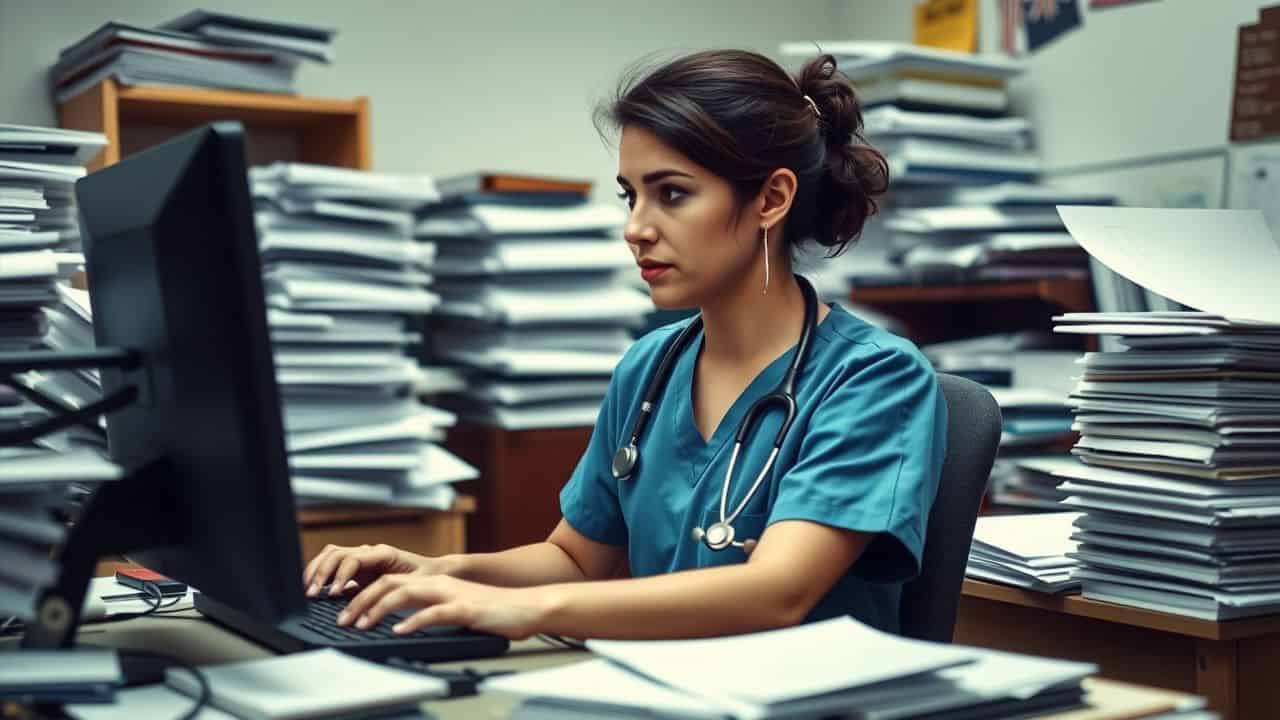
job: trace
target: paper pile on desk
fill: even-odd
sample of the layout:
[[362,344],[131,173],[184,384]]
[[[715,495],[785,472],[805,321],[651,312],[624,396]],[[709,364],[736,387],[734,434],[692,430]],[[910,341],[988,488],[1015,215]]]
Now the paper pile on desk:
[[878,632],[847,617],[783,630],[708,640],[634,642],[589,640],[588,647],[601,658],[569,666],[487,680],[482,689],[528,696],[512,718],[548,717],[559,711],[570,717],[588,714],[613,717],[742,718],[855,716],[865,718],[920,718],[967,710],[982,711],[972,717],[1003,717],[1034,709],[1046,711],[1078,705],[1082,694],[1079,681],[1097,669],[1093,666],[906,639]]
[[[73,183],[85,174],[82,164],[92,159],[107,142],[101,134],[59,129],[0,124],[0,352],[42,349],[71,350],[93,346],[85,293],[66,286],[66,280],[83,266]],[[50,551],[65,539],[64,513],[97,484],[118,479],[122,470],[103,458],[104,436],[92,428],[77,426],[0,448],[0,559],[0,623],[6,617],[30,618],[40,592],[57,579],[59,568]],[[8,385],[0,385],[0,432],[20,431],[101,398],[95,372],[89,371],[45,371],[16,372]]]
[[1067,506],[1084,511],[1076,537],[1085,596],[1218,620],[1280,611],[1280,370],[1280,304],[1274,287],[1280,268],[1280,248],[1257,211],[1153,210],[1130,208],[1062,208],[1063,219],[1081,244],[1116,273],[1196,310],[1184,312],[1124,313],[1072,313],[1055,318],[1057,332],[1116,336],[1125,350],[1087,354],[1081,361],[1083,373],[1071,397],[1080,440],[1072,452],[1085,464],[1059,470]]
[[965,575],[973,578],[1005,584],[1045,593],[1057,593],[1079,588],[1079,581],[1072,578],[1072,571],[1078,562],[1068,555],[1076,550],[1077,544],[1071,538],[1074,522],[1081,513],[1068,512],[978,517]]
[[439,198],[433,182],[426,176],[384,174],[292,163],[252,169],[251,175],[277,379],[281,391],[293,488],[300,503],[358,502],[448,508],[455,498],[450,483],[475,477],[475,470],[437,445],[455,420],[453,414],[422,404],[417,396],[429,373],[407,351],[422,338],[413,328],[440,300],[430,289],[434,247],[412,241],[413,208]]

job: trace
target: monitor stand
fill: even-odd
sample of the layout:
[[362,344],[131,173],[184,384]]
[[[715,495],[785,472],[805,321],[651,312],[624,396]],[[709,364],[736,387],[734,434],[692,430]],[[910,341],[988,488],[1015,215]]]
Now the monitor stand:
[[174,512],[153,513],[153,508],[175,508],[172,493],[174,475],[167,460],[161,459],[134,470],[119,480],[106,482],[92,495],[79,515],[59,553],[60,573],[57,583],[43,592],[38,603],[36,616],[28,625],[21,643],[22,647],[45,649],[68,648],[74,645],[84,599],[99,558],[154,547],[175,544],[181,539],[182,529]]

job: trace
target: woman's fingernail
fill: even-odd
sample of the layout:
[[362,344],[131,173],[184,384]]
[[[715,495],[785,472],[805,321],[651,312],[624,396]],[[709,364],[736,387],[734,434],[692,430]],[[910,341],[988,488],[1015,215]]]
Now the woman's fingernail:
[[404,621],[393,626],[393,631],[397,633],[404,633],[407,629],[407,625]]
[[349,619],[349,614],[347,611],[343,611],[338,615],[337,620],[337,624],[342,625],[346,625]]
[[314,583],[308,588],[307,595],[310,596],[315,596],[319,591],[320,587],[318,583]]
[[356,623],[356,625],[359,629],[363,630],[368,628],[370,624],[369,618],[362,615]]

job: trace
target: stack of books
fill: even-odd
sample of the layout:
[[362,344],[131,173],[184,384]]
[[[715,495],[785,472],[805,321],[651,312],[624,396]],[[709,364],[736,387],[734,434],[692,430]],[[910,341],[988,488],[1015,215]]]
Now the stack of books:
[[[1094,665],[911,640],[879,632],[848,617],[780,630],[713,639],[657,641],[588,641],[588,647],[600,657],[572,665],[516,674],[486,681],[481,689],[526,696],[511,718],[661,717],[666,718],[781,718],[860,717],[884,719],[1021,717],[1064,710],[1082,705],[1082,680],[1096,670]],[[812,659],[814,647],[822,647],[821,660]]]
[[62,103],[109,77],[124,85],[171,85],[233,89],[292,94],[295,71],[300,61],[333,62],[332,41],[336,31],[328,28],[199,10],[151,29],[112,20],[61,51],[48,76],[54,102]]
[[480,174],[440,181],[443,199],[424,211],[415,231],[419,239],[437,246],[436,270],[442,302],[436,311],[429,339],[433,356],[467,370],[466,389],[448,398],[448,407],[469,421],[510,430],[593,425],[613,369],[632,340],[632,332],[654,308],[647,295],[622,282],[618,272],[633,268],[635,262],[618,234],[626,215],[617,204],[588,201],[589,183],[510,175]]
[[1023,515],[988,516],[978,518],[966,570],[967,577],[1010,585],[1037,592],[1053,594],[1078,589],[1080,582],[1071,576],[1077,562],[1071,555],[1078,547],[1072,538],[1074,522],[1081,513],[1062,512]]
[[289,162],[250,170],[277,378],[281,392],[294,494],[302,503],[361,502],[448,508],[455,497],[449,483],[473,478],[476,471],[438,446],[455,417],[418,400],[425,374],[407,348],[422,341],[408,326],[437,306],[439,298],[428,290],[434,247],[413,242],[414,209],[439,197],[430,177],[381,174]]
[[1275,272],[1280,269],[1280,250],[1259,212],[1066,207],[1062,213],[1074,235],[1094,256],[1130,279],[1204,311],[1125,313],[1070,313],[1054,318],[1057,332],[1113,336],[1122,350],[1087,353],[1081,360],[1082,374],[1070,398],[1080,439],[1072,451],[1083,464],[1057,470],[1068,507],[1086,513],[1076,524],[1084,596],[1213,620],[1224,620],[1280,611],[1280,370],[1280,314],[1273,301]]

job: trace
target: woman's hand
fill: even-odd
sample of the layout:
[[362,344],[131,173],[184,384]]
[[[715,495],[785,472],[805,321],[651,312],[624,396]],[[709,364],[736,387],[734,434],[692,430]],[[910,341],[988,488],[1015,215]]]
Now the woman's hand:
[[341,595],[349,582],[353,581],[360,587],[365,586],[386,574],[431,574],[448,572],[450,563],[443,558],[428,558],[384,544],[349,547],[332,545],[327,545],[307,566],[302,579],[308,597],[318,596],[323,586],[329,585],[329,596]]
[[536,627],[544,612],[541,592],[535,588],[503,588],[474,583],[443,575],[401,574],[386,574],[371,584],[352,599],[338,619],[338,624],[345,626],[354,623],[359,630],[373,627],[389,613],[406,608],[422,608],[394,626],[392,630],[401,634],[410,633],[431,625],[459,625],[517,640],[525,639],[537,632]]

